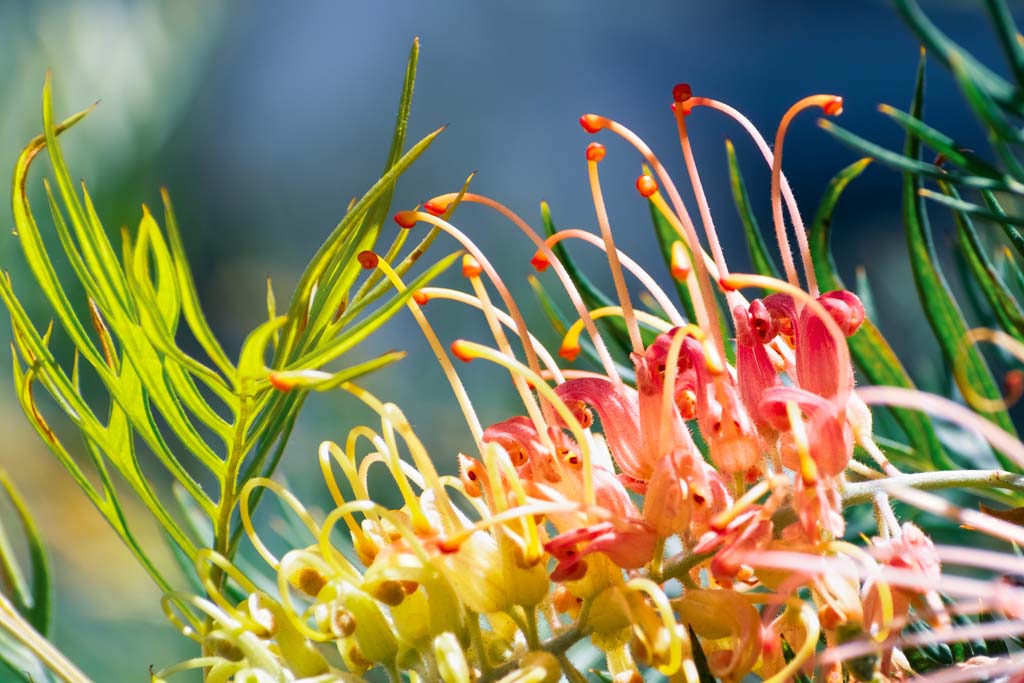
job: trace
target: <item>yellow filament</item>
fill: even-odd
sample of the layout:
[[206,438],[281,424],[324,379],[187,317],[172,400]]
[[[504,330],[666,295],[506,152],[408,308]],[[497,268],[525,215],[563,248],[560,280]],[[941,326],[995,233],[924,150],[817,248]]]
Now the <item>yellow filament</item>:
[[388,469],[399,490],[400,494],[408,507],[416,527],[422,531],[430,530],[430,523],[423,512],[416,495],[409,484],[408,477],[402,466],[402,462],[398,453],[398,448],[393,436],[393,431],[387,421],[382,419],[382,427],[384,435],[378,435],[367,427],[355,428],[352,432],[358,431],[357,437],[363,436],[370,440],[376,450],[376,459],[372,455],[364,456],[360,462],[359,469],[359,478],[363,485],[360,498],[371,498],[366,492],[365,483],[368,479],[367,471],[374,462],[382,462]]
[[[481,443],[483,429],[465,389],[451,361],[440,342],[435,332],[423,313],[421,307],[411,297],[407,302],[408,308],[419,325],[453,390],[457,401],[469,427],[475,443]],[[407,288],[393,268],[382,259],[378,259],[377,267],[388,279],[399,292],[404,292]]]
[[[470,276],[469,280],[478,299],[481,303],[485,318],[496,342],[499,351],[511,358],[516,357],[499,323],[494,315],[494,307],[481,280],[478,276]],[[541,440],[548,446],[554,448],[547,433],[544,406],[536,404],[535,398],[524,380],[513,374],[513,383],[528,413]],[[527,343],[526,339],[521,339],[523,344]]]
[[194,561],[198,575],[209,597],[225,611],[234,615],[239,615],[235,606],[226,599],[220,589],[213,581],[208,566],[215,566],[236,582],[245,592],[250,594],[259,592],[259,590],[237,567],[221,554],[209,549],[200,549],[196,554]]
[[757,501],[757,499],[769,491],[771,487],[771,483],[767,480],[762,480],[751,488],[728,509],[717,515],[712,519],[711,524],[712,528],[719,529],[723,529],[737,517],[741,513]]
[[680,328],[674,333],[667,353],[662,400],[662,407],[660,425],[659,444],[667,444],[669,437],[670,417],[674,406],[674,399],[675,383],[678,370],[678,360],[683,342],[688,335],[700,340],[704,339],[704,333],[700,328],[690,323]]
[[1002,331],[982,327],[969,330],[964,336],[959,345],[955,359],[952,365],[958,388],[960,388],[967,403],[977,411],[982,412],[996,412],[1008,409],[1010,405],[1005,398],[993,399],[985,396],[975,389],[966,374],[968,365],[966,361],[966,356],[971,347],[981,342],[986,342],[994,344],[1012,355],[1019,361],[1024,362],[1024,344]]
[[[202,642],[204,629],[203,619],[183,609],[181,605],[194,603],[195,595],[179,592],[173,592],[161,596],[160,603],[166,619],[184,636],[197,642]],[[178,616],[178,610],[190,623],[186,625]]]
[[[621,384],[621,378],[616,370],[615,363],[608,351],[605,344],[592,320],[590,320],[586,307],[572,279],[551,249],[532,227],[514,212],[498,202],[485,196],[466,192],[464,201],[478,203],[493,209],[510,221],[524,233],[544,255],[556,274],[580,317],[584,320],[606,374],[614,383]],[[450,199],[456,195],[450,194],[434,199],[441,200]]]
[[[430,299],[449,299],[482,310],[483,305],[478,298],[461,291],[438,287],[426,287],[418,290]],[[536,337],[530,334],[529,340],[546,369],[554,379],[556,383],[563,383],[565,378],[554,359]],[[514,329],[515,323],[507,313],[495,307],[494,313],[500,322],[506,327]]]
[[[197,642],[202,642],[206,629],[204,625],[193,628],[182,623],[175,615],[171,605],[175,603],[188,604],[207,616],[211,620],[222,625],[229,634],[234,635],[243,630],[241,624],[220,609],[216,604],[202,597],[182,592],[170,592],[161,597],[161,605],[169,621],[180,630],[183,635]],[[188,615],[191,621],[193,619],[192,615]],[[201,623],[199,620],[192,623]]]
[[820,624],[814,609],[812,605],[805,603],[801,607],[801,615],[806,633],[804,641],[789,663],[772,676],[766,679],[761,683],[784,683],[791,680],[798,669],[811,658],[817,646],[820,634]]
[[[354,394],[381,415],[382,425],[388,425],[388,430],[393,429],[401,435],[407,446],[414,462],[416,470],[422,477],[427,487],[435,493],[438,511],[444,523],[455,523],[455,516],[432,461],[424,446],[415,434],[401,410],[393,403],[382,403],[369,392],[351,383],[343,383],[341,388]],[[390,441],[393,445],[393,436]],[[395,452],[397,458],[397,446]]]
[[323,558],[333,564],[340,559],[337,569],[354,573],[353,583],[361,583],[361,578],[358,573],[344,557],[334,547],[330,540],[330,535],[340,519],[355,512],[367,513],[371,510],[391,524],[408,544],[414,553],[425,563],[429,563],[429,557],[418,536],[409,526],[405,517],[390,510],[373,501],[367,500],[351,501],[332,511],[325,520],[320,533],[317,539]]
[[275,481],[261,477],[257,477],[248,481],[243,487],[239,495],[240,509],[240,516],[246,533],[254,547],[268,565],[277,570],[280,563],[265,545],[253,526],[250,514],[250,495],[258,487],[267,489],[273,492],[287,504],[310,532],[313,538],[317,538],[320,530],[305,508],[295,495]]
[[[528,496],[516,471],[508,457],[498,444],[488,444],[484,454],[485,464],[488,468],[490,485],[495,488],[498,482],[504,480],[518,499],[518,505],[527,505]],[[530,560],[539,560],[543,554],[543,550],[538,528],[532,516],[522,517],[521,522],[525,539],[525,555]],[[500,496],[502,507],[497,509],[500,513],[508,503],[503,489],[499,495],[496,491],[493,500],[498,501]],[[500,471],[491,473],[492,464]]]
[[492,527],[505,525],[507,523],[538,515],[562,514],[580,512],[588,512],[593,515],[607,517],[606,513],[599,509],[586,509],[578,503],[566,502],[537,502],[508,509],[500,513],[489,515],[445,539],[448,545],[459,545],[475,533],[486,530]]
[[[322,472],[336,506],[340,507],[346,504],[334,476],[330,461],[332,457],[339,463],[352,485],[357,498],[365,498],[369,496],[361,496],[355,486],[362,487],[353,463],[354,459],[343,453],[338,445],[330,441],[323,441],[319,450],[319,459]],[[346,515],[345,522],[354,539],[358,542],[366,543],[366,535],[352,515]]]
[[[585,327],[583,319],[577,319],[570,327],[563,338],[562,348],[579,349],[579,336]],[[667,332],[672,329],[672,326],[654,315],[641,311],[633,311],[635,318],[661,332]],[[626,313],[621,306],[604,306],[589,311],[592,321],[611,316],[621,316],[625,318]]]
[[[622,266],[634,276],[643,285],[674,325],[682,325],[685,321],[665,292],[643,268],[620,250],[616,248],[615,253]],[[547,237],[545,242],[549,248],[568,238],[579,239],[607,252],[606,246],[601,238],[589,232],[579,229],[563,229]],[[679,248],[683,249],[682,242],[677,242]]]
[[[888,638],[890,631],[890,626],[893,622],[894,616],[894,606],[892,594],[889,584],[879,576],[874,578],[882,612],[882,624],[880,630],[872,636],[875,641],[881,643]],[[829,548],[858,560],[863,563],[865,567],[879,567],[873,557],[861,548],[845,541],[834,541],[829,544]]]
[[[675,674],[680,668],[683,663],[683,634],[687,633],[682,629],[678,629],[672,608],[667,597],[657,584],[649,579],[639,577],[628,581],[625,585],[626,589],[643,592],[651,598],[655,608],[662,620],[663,626],[669,634],[670,646],[670,655],[669,662],[658,667],[659,671],[668,676]],[[638,637],[644,638],[643,634],[637,633]]]
[[790,425],[790,429],[799,458],[801,476],[805,484],[810,485],[816,483],[818,476],[817,467],[811,456],[805,427],[801,411],[795,402],[789,401],[786,404],[786,410]]
[[[409,484],[409,480],[401,466],[401,460],[394,432],[394,425],[387,415],[382,415],[382,425],[384,438],[387,447],[382,453],[393,476],[409,509],[413,527],[418,533],[426,533],[432,530],[432,525],[421,507],[419,499]],[[443,501],[438,501],[438,508],[443,507]]]

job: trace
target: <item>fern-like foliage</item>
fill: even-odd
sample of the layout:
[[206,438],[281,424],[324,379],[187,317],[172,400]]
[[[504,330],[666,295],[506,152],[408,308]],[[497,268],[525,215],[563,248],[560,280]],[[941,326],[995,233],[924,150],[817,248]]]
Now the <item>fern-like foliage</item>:
[[[400,294],[372,276],[365,278],[357,255],[374,245],[388,211],[396,179],[430,146],[441,130],[434,131],[403,153],[419,48],[412,45],[393,140],[382,177],[355,202],[312,259],[284,310],[279,312],[268,282],[268,319],[249,334],[235,360],[222,348],[203,312],[168,193],[163,191],[162,224],[145,206],[136,231],[122,231],[120,245],[112,244],[85,188],[74,186],[57,137],[85,118],[88,109],[60,122],[54,118],[49,77],[43,91],[43,134],[32,140],[17,160],[12,189],[16,234],[34,281],[30,284],[0,277],[0,296],[10,312],[14,337],[13,372],[21,405],[36,431],[163,591],[174,590],[164,568],[157,566],[124,512],[122,482],[144,504],[188,567],[204,547],[230,558],[240,533],[235,511],[240,490],[249,479],[273,473],[308,392],[325,390],[397,361],[403,354],[392,351],[363,362],[335,367],[340,359],[401,308],[412,292],[452,263],[452,256],[426,269]],[[61,249],[87,299],[87,311],[77,308],[48,249],[27,189],[32,162],[44,151],[49,155],[56,187],[44,180],[49,210]],[[148,453],[180,488],[183,514],[147,476],[143,465]],[[20,287],[38,288],[53,313],[49,326],[34,322],[15,291]],[[52,407],[39,401],[43,391],[80,433],[87,460],[79,459],[65,429],[49,423]],[[80,392],[83,372],[94,373],[107,396],[102,409]],[[53,334],[66,334],[75,348],[73,363],[61,363],[49,349]],[[429,236],[396,268],[407,271],[433,238]],[[389,258],[400,260],[407,232],[403,231],[387,251]],[[188,353],[184,347],[189,337],[203,350],[203,358]]]

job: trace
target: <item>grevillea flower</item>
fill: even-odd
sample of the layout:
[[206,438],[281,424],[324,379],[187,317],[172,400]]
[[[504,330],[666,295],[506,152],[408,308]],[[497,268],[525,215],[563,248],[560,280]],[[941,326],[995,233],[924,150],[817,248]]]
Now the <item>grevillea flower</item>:
[[[472,292],[431,286],[409,293],[399,273],[373,252],[358,255],[363,267],[377,270],[402,294],[448,379],[472,437],[458,457],[458,477],[440,475],[400,409],[348,383],[343,386],[378,413],[380,428],[353,428],[343,447],[325,442],[319,459],[336,507],[320,524],[281,485],[258,479],[244,492],[242,514],[253,545],[278,575],[279,600],[245,583],[246,605],[205,605],[190,627],[209,648],[227,640],[240,672],[263,656],[313,675],[334,670],[313,655],[312,643],[333,643],[351,673],[379,666],[396,679],[400,670],[447,683],[550,683],[583,679],[564,652],[584,636],[604,653],[604,667],[616,683],[638,683],[643,666],[688,683],[709,675],[734,683],[751,674],[776,683],[817,672],[827,680],[900,680],[914,671],[905,653],[917,643],[907,628],[934,629],[936,643],[964,637],[952,614],[998,614],[1023,635],[1024,593],[1011,582],[973,581],[941,573],[943,561],[978,566],[980,556],[937,547],[913,524],[899,524],[888,501],[891,494],[927,511],[949,513],[929,498],[875,482],[904,479],[873,441],[868,402],[898,404],[911,400],[893,389],[878,395],[856,389],[847,341],[864,323],[865,308],[851,291],[820,292],[799,210],[780,167],[785,132],[796,113],[813,106],[835,116],[843,104],[838,96],[812,96],[797,103],[782,117],[773,152],[753,126],[735,110],[677,85],[672,111],[705,243],[665,167],[638,136],[614,120],[588,113],[580,121],[587,133],[613,132],[637,150],[647,165],[635,188],[678,237],[670,246],[670,273],[686,292],[693,318],[686,319],[652,276],[618,249],[603,201],[599,165],[609,151],[598,142],[584,153],[595,206],[597,232],[569,228],[543,237],[506,206],[471,192],[441,195],[394,217],[404,230],[424,223],[453,237],[465,251],[461,271]],[[786,280],[729,271],[690,145],[687,119],[700,107],[725,112],[749,132],[771,169],[771,208]],[[579,319],[568,324],[557,357],[538,342],[496,268],[450,217],[461,203],[485,204],[506,217],[534,244],[533,266],[556,277]],[[256,533],[248,516],[248,498],[257,486],[277,491],[309,531],[313,542],[277,558]],[[450,356],[493,363],[506,369],[523,410],[490,424],[482,422]],[[554,249],[576,239],[605,250],[616,294],[591,307]],[[480,311],[494,344],[455,339],[447,352],[423,308],[443,299]],[[880,532],[865,549],[842,540],[847,527],[842,506],[870,483]],[[376,503],[368,471],[383,464],[403,501],[397,510]],[[627,342],[619,357],[594,322],[611,316]],[[659,311],[638,311],[626,277],[635,277]],[[1024,444],[1004,442],[981,425],[982,432],[1024,461]],[[241,623],[264,629],[253,642],[236,637]],[[1024,570],[1024,562],[999,555],[999,571]],[[347,526],[353,548],[338,547],[333,530]],[[570,368],[586,348],[597,369]],[[803,279],[792,256],[785,212],[797,244]],[[1000,527],[1001,539],[1024,543],[1024,532]],[[852,459],[858,444],[879,469]],[[867,484],[847,481],[851,468],[869,477]],[[751,287],[771,292],[749,301],[742,292]],[[345,474],[348,494],[334,479],[335,466]],[[971,606],[996,584],[998,595]]]

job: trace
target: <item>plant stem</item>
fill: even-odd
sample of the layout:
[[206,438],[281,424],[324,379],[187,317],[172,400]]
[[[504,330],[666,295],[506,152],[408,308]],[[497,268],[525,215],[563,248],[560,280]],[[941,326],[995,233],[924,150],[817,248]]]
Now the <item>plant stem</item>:
[[[241,391],[233,441],[225,462],[225,472],[222,493],[217,509],[214,538],[214,550],[228,559],[231,545],[230,532],[230,521],[237,499],[238,473],[245,454],[246,433],[251,405],[253,399],[247,391]],[[223,577],[218,568],[214,566],[212,574],[214,585],[219,588]]]
[[953,488],[974,488],[978,489],[999,488],[1024,492],[1024,476],[1000,470],[956,470],[915,473],[883,478],[875,480],[844,484],[842,492],[843,507],[865,503],[871,501],[876,492],[885,492],[891,487],[902,487],[926,490]]
[[66,683],[94,683],[86,675],[71,662],[43,636],[34,629],[17,611],[6,597],[0,593],[0,628],[8,633],[28,649],[50,670]]
[[[582,638],[584,633],[574,624],[566,630],[541,642],[538,649],[556,655],[562,654]],[[512,658],[491,670],[488,674],[483,674],[476,683],[492,683],[496,681],[515,670],[518,663],[518,659]]]

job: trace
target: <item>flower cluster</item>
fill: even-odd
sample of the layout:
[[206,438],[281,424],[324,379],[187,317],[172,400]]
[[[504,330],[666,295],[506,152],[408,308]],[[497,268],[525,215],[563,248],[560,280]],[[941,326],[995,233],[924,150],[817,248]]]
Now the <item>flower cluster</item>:
[[[392,675],[451,683],[584,680],[569,649],[588,639],[602,658],[592,665],[619,683],[635,683],[647,669],[690,683],[712,676],[731,683],[753,674],[772,683],[798,679],[817,671],[828,680],[899,680],[915,674],[920,646],[986,636],[966,633],[961,620],[971,612],[1005,617],[988,632],[1023,633],[1024,596],[1016,584],[944,575],[941,560],[1016,574],[1021,563],[1006,555],[937,547],[916,525],[897,520],[889,496],[985,529],[995,537],[1020,542],[1024,534],[1010,524],[943,505],[932,495],[883,484],[904,478],[876,444],[866,401],[897,404],[902,394],[860,394],[855,388],[847,340],[864,323],[864,306],[852,291],[820,292],[803,223],[780,165],[786,130],[797,112],[813,107],[839,115],[842,99],[825,95],[802,99],[783,116],[772,150],[750,122],[730,107],[678,85],[674,90],[673,114],[707,250],[675,184],[653,152],[631,130],[606,117],[585,114],[580,121],[587,133],[614,133],[638,150],[650,170],[636,179],[637,190],[676,233],[669,270],[687,294],[685,316],[648,273],[617,248],[602,198],[599,167],[607,149],[595,142],[585,150],[599,232],[565,230],[543,237],[504,205],[467,191],[432,198],[421,210],[399,212],[395,219],[406,230],[423,222],[449,234],[466,249],[462,271],[473,293],[435,287],[417,290],[408,304],[449,379],[474,439],[454,476],[440,475],[400,409],[349,383],[343,386],[378,413],[380,428],[356,427],[342,446],[324,442],[319,459],[336,507],[320,524],[286,489],[268,479],[249,482],[240,510],[252,543],[277,574],[276,598],[211,554],[208,576],[225,571],[247,598],[234,604],[209,582],[212,601],[169,595],[168,608],[181,601],[199,608],[181,628],[202,642],[207,655],[186,665],[211,668],[207,680],[345,680],[378,666]],[[700,106],[726,113],[750,133],[771,169],[771,204],[786,280],[729,271],[690,147],[687,118]],[[534,267],[553,271],[578,314],[555,357],[530,334],[518,306],[485,254],[448,219],[459,202],[484,203],[511,220],[535,245]],[[480,421],[450,357],[422,307],[444,298],[481,310],[495,346],[457,339],[449,348],[457,360],[491,362],[507,368],[525,413],[487,426]],[[291,507],[315,540],[278,558],[264,543],[249,518],[248,500],[257,488],[272,489]],[[606,251],[617,301],[590,307],[555,248],[566,239],[583,239]],[[874,485],[867,497],[875,506],[879,534],[862,547],[845,541],[844,503],[854,498],[849,472]],[[375,502],[368,476],[373,465],[383,465],[403,499],[399,510]],[[630,368],[619,365],[595,322],[613,318],[628,339]],[[974,679],[1014,670],[1020,657],[971,659],[963,668]],[[365,251],[359,260],[404,291],[402,279],[385,260]],[[625,274],[634,275],[659,311],[638,310]],[[334,643],[348,673],[343,675],[316,643]],[[597,359],[598,371],[570,369],[583,349]],[[790,250],[786,210],[802,264],[803,283]],[[344,524],[350,544],[338,542],[337,526]],[[755,288],[770,293],[750,300],[742,292]],[[868,462],[853,459],[858,446]]]

